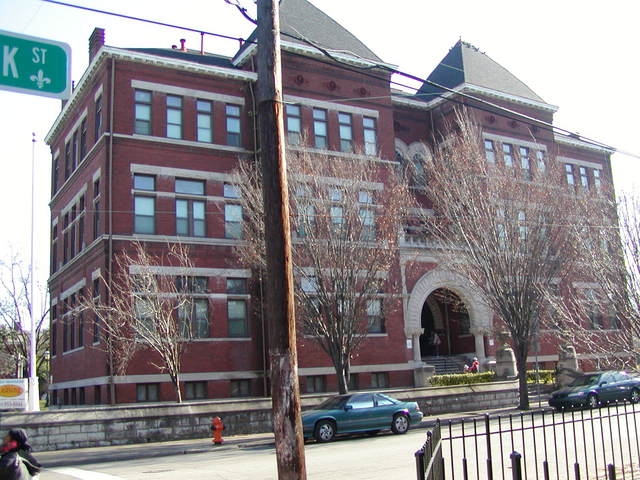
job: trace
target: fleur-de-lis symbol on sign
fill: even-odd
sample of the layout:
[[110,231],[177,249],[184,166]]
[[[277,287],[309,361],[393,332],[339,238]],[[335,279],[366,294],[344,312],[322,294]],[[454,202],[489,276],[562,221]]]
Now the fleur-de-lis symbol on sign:
[[38,70],[37,75],[34,75],[36,74],[30,76],[30,80],[36,82],[37,85],[39,89],[43,88],[45,84],[50,84],[51,82],[50,78],[44,76],[44,72],[42,69]]

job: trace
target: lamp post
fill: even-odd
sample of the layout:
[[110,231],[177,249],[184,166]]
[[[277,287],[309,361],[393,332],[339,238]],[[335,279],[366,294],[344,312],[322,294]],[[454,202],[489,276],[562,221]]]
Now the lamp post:
[[34,268],[34,236],[35,212],[35,146],[36,142],[35,133],[32,133],[32,151],[31,174],[31,219],[30,242],[30,290],[29,294],[30,314],[31,326],[30,324],[29,361],[29,378],[28,382],[29,390],[27,411],[39,411],[39,393],[38,380],[36,370],[37,365],[36,348],[37,338],[35,312],[34,277],[35,273]]

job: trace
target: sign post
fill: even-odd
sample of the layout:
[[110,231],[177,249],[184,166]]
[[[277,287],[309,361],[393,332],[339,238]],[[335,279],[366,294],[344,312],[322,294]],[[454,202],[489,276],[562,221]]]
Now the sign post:
[[35,95],[64,99],[68,99],[71,92],[71,50],[68,44],[55,41],[0,30],[0,89]]

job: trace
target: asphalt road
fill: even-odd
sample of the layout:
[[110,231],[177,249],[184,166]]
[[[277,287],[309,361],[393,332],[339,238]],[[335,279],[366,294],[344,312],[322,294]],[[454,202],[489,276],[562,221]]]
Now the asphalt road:
[[[79,457],[78,462],[72,465],[50,466],[41,475],[41,480],[67,480],[71,479],[100,480],[136,479],[165,480],[181,478],[187,480],[232,480],[278,479],[273,438],[248,438],[241,442],[231,441],[223,446],[211,446],[208,439],[190,442],[181,453],[175,449],[165,455],[157,456],[159,447],[151,444],[148,451],[142,446],[135,451],[129,451],[127,457],[114,458],[104,455],[98,460],[93,456],[82,459],[84,452]],[[390,480],[411,478],[415,477],[415,463],[413,453],[424,443],[425,429],[415,429],[402,436],[383,432],[376,437],[349,437],[327,444],[307,443],[305,447],[307,478],[317,480],[385,478]],[[46,463],[46,455],[38,456]]]

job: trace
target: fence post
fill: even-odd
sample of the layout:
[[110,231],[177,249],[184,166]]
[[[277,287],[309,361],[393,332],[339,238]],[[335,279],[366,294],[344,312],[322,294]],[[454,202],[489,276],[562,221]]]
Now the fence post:
[[608,464],[607,468],[608,472],[608,480],[614,480],[616,479],[615,466],[612,464]]
[[485,428],[486,436],[487,458],[487,480],[493,480],[492,459],[491,443],[490,432],[490,416],[487,412],[485,415]]
[[424,445],[421,449],[415,452],[416,469],[417,475],[417,480],[425,480],[424,456]]
[[513,480],[522,480],[521,458],[522,456],[517,451],[513,451],[510,456],[512,464],[512,476]]

